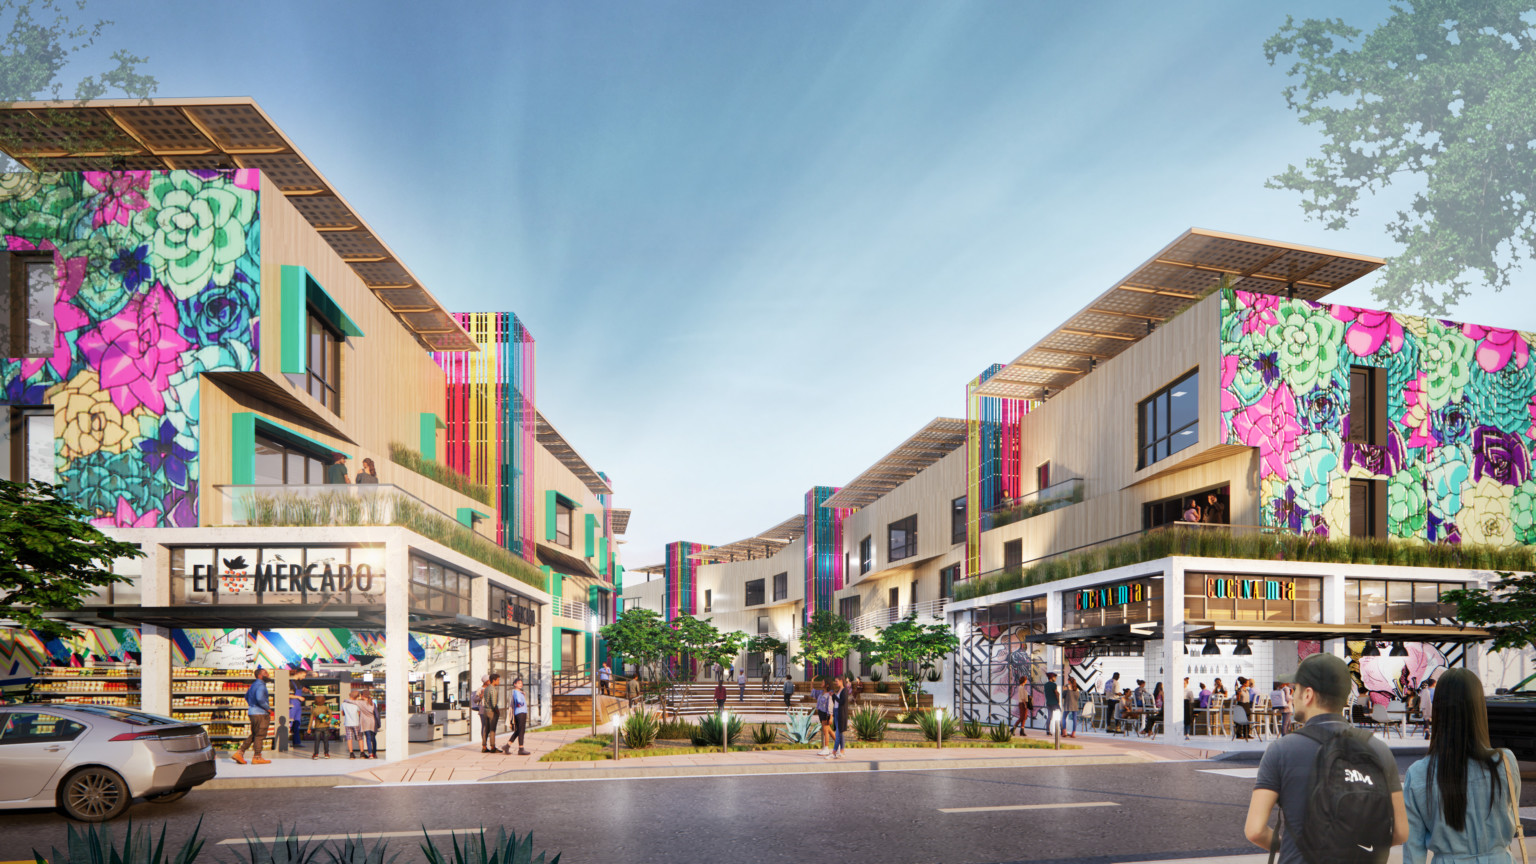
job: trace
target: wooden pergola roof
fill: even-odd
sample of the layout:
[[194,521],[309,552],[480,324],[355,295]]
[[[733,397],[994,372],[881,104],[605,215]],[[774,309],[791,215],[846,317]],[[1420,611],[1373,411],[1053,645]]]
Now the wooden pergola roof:
[[537,412],[536,440],[568,469],[594,494],[611,495],[613,490],[606,481],[568,442],[549,422],[542,412]]
[[966,421],[953,418],[936,418],[825,501],[820,506],[834,508],[861,508],[875,501],[964,444],[966,440]]
[[612,530],[614,534],[619,535],[626,534],[627,526],[632,511],[629,509],[611,509],[610,511]]
[[651,575],[664,573],[666,568],[664,563],[633,567],[625,567],[625,573],[642,573]]
[[1384,259],[1199,229],[1191,228],[975,389],[977,395],[1038,400],[1063,389],[1085,375],[1097,361],[1109,359],[1149,335],[1153,328],[1207,296],[1224,276],[1230,277],[1235,287],[1247,291],[1301,298],[1315,301],[1385,265]]
[[690,556],[693,560],[716,563],[731,562],[771,557],[787,545],[803,535],[805,518],[803,514],[796,514],[763,533],[725,545],[712,547]]
[[209,169],[256,169],[265,174],[356,274],[427,349],[438,351],[477,350],[475,342],[269,117],[251,98],[219,98],[213,99],[95,100],[0,103],[0,149],[33,171]]

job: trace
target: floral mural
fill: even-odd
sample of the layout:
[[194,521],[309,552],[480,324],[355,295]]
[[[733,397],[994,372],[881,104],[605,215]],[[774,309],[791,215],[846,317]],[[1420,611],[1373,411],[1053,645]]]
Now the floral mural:
[[[1501,546],[1536,543],[1536,366],[1530,355],[1536,334],[1229,290],[1222,298],[1222,441],[1258,449],[1263,524],[1317,535],[1349,532],[1349,480],[1376,479],[1387,481],[1387,522],[1392,536],[1449,542],[1473,542]],[[1350,367],[1367,366],[1385,370],[1389,421],[1385,444],[1349,443]]]
[[18,174],[0,176],[0,231],[10,252],[52,252],[59,287],[54,307],[56,332],[52,356],[0,360],[0,402],[15,405],[54,407],[56,480],[104,526],[189,527],[198,525],[198,380],[201,373],[257,369],[260,298],[259,174],[254,171],[193,170]]

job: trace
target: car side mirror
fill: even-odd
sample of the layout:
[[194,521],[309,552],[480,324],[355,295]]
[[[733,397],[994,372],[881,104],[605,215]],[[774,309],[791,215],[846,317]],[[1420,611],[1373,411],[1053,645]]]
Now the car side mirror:
[[1509,692],[1508,688],[1496,688],[1495,695],[1507,695]]

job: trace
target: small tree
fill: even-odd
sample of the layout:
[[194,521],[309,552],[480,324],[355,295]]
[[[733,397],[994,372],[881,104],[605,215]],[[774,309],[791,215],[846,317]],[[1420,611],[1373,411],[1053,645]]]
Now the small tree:
[[602,628],[600,634],[608,643],[611,651],[634,661],[643,676],[644,670],[650,666],[653,682],[659,682],[661,661],[677,654],[682,650],[677,631],[661,618],[659,613],[651,609],[631,608],[621,613],[615,622]]
[[66,623],[42,615],[44,610],[76,610],[98,589],[129,580],[110,571],[115,559],[141,559],[145,555],[136,544],[114,540],[89,524],[90,513],[59,497],[56,486],[36,481],[28,485],[0,479],[0,606],[8,607],[1,614],[24,628],[38,631],[52,638],[61,638],[72,632]]
[[671,622],[677,633],[684,652],[698,662],[705,664],[717,663],[723,666],[732,665],[747,641],[747,635],[740,631],[724,633],[714,626],[711,619],[701,619],[688,615],[682,615]]
[[1499,572],[1489,589],[1472,588],[1447,591],[1441,595],[1441,602],[1456,604],[1457,617],[1462,623],[1487,629],[1494,637],[1490,647],[1494,650],[1536,648],[1536,575]]
[[771,635],[757,635],[748,639],[746,643],[746,651],[750,653],[761,653],[771,669],[773,663],[773,659],[779,655],[787,653],[788,645],[783,641]]
[[[902,619],[880,630],[877,640],[858,637],[856,646],[867,662],[884,664],[890,671],[901,670],[903,709],[907,708],[907,692],[911,689],[915,703],[921,693],[922,675],[959,649],[959,639],[947,624],[919,624],[916,619],[916,613],[912,612]],[[910,672],[915,666],[919,673],[914,676]]]
[[834,660],[846,660],[855,645],[849,622],[842,617],[828,610],[818,610],[804,627],[800,642],[801,650],[790,659],[797,663],[820,664]]

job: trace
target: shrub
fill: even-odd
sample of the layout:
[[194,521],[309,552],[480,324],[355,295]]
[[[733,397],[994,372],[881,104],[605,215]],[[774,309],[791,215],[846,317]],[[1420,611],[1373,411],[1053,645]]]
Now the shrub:
[[871,681],[877,683],[881,681],[884,676],[882,672],[873,668],[869,676]]
[[1011,730],[1006,724],[1000,721],[989,729],[988,737],[995,743],[1007,743],[1011,741],[1013,737]]
[[723,723],[721,714],[713,714],[702,717],[698,724],[698,732],[690,739],[695,747],[720,746],[724,744],[722,737],[723,732],[728,734],[731,741],[739,740],[743,725],[743,721],[739,715],[729,715],[728,727]]
[[[515,832],[509,832],[503,827],[499,827],[493,841],[487,844],[487,830],[483,829],[478,832],[465,832],[462,836],[464,845],[460,845],[461,834],[451,834],[451,854],[447,854],[438,847],[429,835],[425,836],[421,847],[426,864],[546,864],[546,852],[540,851],[535,858],[532,844],[533,840],[531,831],[520,838]],[[558,864],[561,855],[557,854],[547,864]]]
[[657,737],[661,739],[674,740],[692,740],[698,733],[698,725],[690,721],[684,720],[663,720],[660,724]]
[[809,712],[790,712],[786,717],[784,728],[787,739],[794,744],[803,744],[810,743],[819,730],[819,724],[816,717]]
[[119,847],[115,842],[110,825],[91,823],[77,830],[75,824],[67,824],[66,850],[54,848],[51,855],[46,857],[34,850],[36,862],[110,862],[126,864],[191,864],[200,854],[203,842],[199,837],[201,817],[191,834],[179,849],[168,852],[165,848],[165,826],[151,847],[152,834],[148,827],[136,832],[131,817],[127,822],[123,844]]
[[660,719],[652,712],[641,710],[625,718],[620,733],[623,744],[630,749],[645,749],[653,746],[662,727]]
[[880,741],[884,740],[889,724],[883,710],[866,704],[860,704],[853,712],[851,718],[854,731],[859,740],[866,741]]
[[765,722],[753,727],[752,734],[753,743],[757,745],[766,745],[776,743],[777,737],[777,730]]
[[439,462],[426,459],[417,451],[393,441],[390,445],[390,461],[439,484],[447,487],[488,506],[495,503],[489,486],[475,482],[465,475]]
[[889,692],[889,682],[877,681],[875,688],[877,693],[884,694]]
[[[941,726],[941,722],[938,715],[931,711],[914,712],[915,720],[926,740],[937,741]],[[949,739],[959,737],[959,725],[951,712],[945,712],[942,716],[942,733],[944,738]]]
[[937,667],[929,670],[926,677],[929,682],[939,682],[941,679],[941,672]]
[[979,739],[983,737],[985,728],[979,720],[975,719],[970,719],[962,723],[962,732],[966,738],[973,739]]

